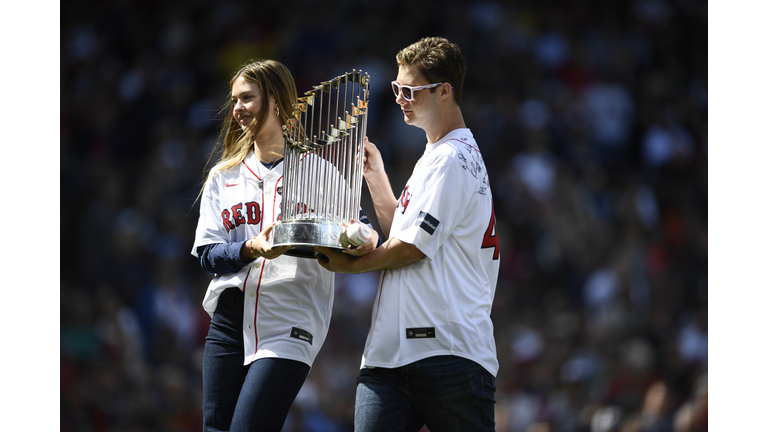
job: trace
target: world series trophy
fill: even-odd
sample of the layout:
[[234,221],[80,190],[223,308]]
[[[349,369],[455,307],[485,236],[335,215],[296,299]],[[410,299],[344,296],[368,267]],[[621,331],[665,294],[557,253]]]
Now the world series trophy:
[[358,220],[362,185],[363,147],[367,129],[367,116],[370,78],[368,74],[353,70],[314,87],[298,100],[291,117],[283,128],[285,140],[282,204],[280,219],[273,229],[273,246],[293,246],[286,254],[306,258],[314,258],[314,247],[319,246],[342,250],[341,235],[350,219]]

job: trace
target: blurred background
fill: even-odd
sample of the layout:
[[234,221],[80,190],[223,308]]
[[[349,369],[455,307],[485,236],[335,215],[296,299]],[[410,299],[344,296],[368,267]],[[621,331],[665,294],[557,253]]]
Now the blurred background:
[[[210,278],[190,254],[198,215],[197,197],[219,126],[231,75],[249,59],[268,58],[284,62],[293,73],[299,92],[355,68],[371,74],[371,93],[368,136],[382,151],[395,194],[400,193],[426,141],[422,131],[404,124],[388,83],[396,77],[395,54],[423,36],[443,36],[460,45],[468,62],[462,104],[464,118],[483,152],[492,185],[502,261],[492,316],[501,368],[497,377],[496,431],[511,432],[580,431],[707,431],[708,407],[708,137],[707,2],[698,0],[338,1],[219,1],[73,0],[60,9],[60,219],[62,252],[60,262],[60,430],[67,431],[201,431],[201,358],[210,319],[200,305]],[[333,326],[288,419],[285,431],[352,431],[356,379],[379,273],[337,276]],[[378,228],[366,189],[362,206]]]

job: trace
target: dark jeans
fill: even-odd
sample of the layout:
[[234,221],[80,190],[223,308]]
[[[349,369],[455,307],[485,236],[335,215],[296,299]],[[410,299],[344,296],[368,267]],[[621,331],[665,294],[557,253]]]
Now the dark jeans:
[[495,426],[494,411],[495,378],[479,364],[459,356],[438,356],[427,358],[396,369],[380,368],[362,369],[358,377],[354,419],[356,432],[418,432],[425,424],[431,431],[494,431]]
[[204,431],[281,431],[291,405],[302,386],[310,370],[307,364],[292,360],[272,358],[260,359],[244,367],[244,351],[242,323],[243,317],[243,292],[233,287],[222,294],[211,322],[205,346],[203,362],[203,409]]

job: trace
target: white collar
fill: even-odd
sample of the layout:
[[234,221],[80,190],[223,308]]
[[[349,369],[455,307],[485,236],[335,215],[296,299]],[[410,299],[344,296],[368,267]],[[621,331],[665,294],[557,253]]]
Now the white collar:
[[459,128],[453,130],[448,133],[438,141],[432,144],[426,144],[424,155],[428,154],[440,145],[450,140],[455,139],[463,142],[467,139],[473,138],[472,133],[469,128]]

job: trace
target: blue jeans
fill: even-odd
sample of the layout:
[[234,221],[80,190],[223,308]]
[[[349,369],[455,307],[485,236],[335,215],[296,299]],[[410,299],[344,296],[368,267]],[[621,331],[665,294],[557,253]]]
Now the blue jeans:
[[223,431],[281,431],[292,403],[302,386],[310,370],[307,364],[291,360],[274,358],[260,359],[244,367],[244,348],[242,328],[243,310],[243,292],[233,287],[222,294],[211,322],[205,346],[203,362],[203,412],[204,432]]
[[356,432],[418,432],[425,424],[431,431],[494,431],[495,426],[494,411],[495,377],[476,362],[457,356],[435,356],[418,361],[402,367],[392,369],[384,368],[361,369],[357,381],[354,424]]

